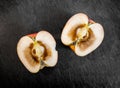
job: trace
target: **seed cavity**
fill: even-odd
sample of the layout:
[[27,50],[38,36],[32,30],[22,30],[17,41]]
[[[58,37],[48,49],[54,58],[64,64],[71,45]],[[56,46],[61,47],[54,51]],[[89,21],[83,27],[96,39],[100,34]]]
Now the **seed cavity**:
[[44,57],[45,48],[40,42],[36,41],[33,41],[35,42],[30,45],[31,50],[31,54],[36,61],[39,61],[43,59]]

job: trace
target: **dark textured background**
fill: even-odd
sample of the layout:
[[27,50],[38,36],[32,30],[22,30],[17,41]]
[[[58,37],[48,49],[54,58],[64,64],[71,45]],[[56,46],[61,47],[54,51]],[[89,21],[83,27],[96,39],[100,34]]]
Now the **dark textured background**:
[[[0,85],[3,86],[8,85],[14,87],[20,87],[24,86],[33,87],[38,87],[42,88],[45,87],[50,88],[57,87],[65,88],[69,87],[74,88],[120,88],[120,5],[119,0],[0,0],[0,81]],[[36,74],[32,74],[26,70],[26,69],[20,61],[17,55],[16,50],[16,46],[19,39],[24,35],[31,33],[41,31],[39,30],[44,29],[50,32],[55,38],[57,43],[57,47],[56,47],[59,52],[59,57],[57,65],[53,68],[45,68]],[[74,54],[70,49],[62,44],[60,40],[60,36],[63,28],[68,19],[73,15],[80,12],[85,13],[91,18],[97,22],[102,24],[104,28],[105,33],[105,37],[103,42],[100,47],[93,52],[87,56],[83,57],[79,57]]]

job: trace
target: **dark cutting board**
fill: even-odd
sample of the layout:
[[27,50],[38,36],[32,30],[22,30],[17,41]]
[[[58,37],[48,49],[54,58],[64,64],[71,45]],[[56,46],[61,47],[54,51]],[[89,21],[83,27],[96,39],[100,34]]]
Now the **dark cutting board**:
[[[21,87],[26,86],[30,87],[49,88],[54,88],[52,87],[59,88],[57,87],[64,88],[70,88],[68,87],[75,88],[120,88],[120,5],[119,0],[0,0],[0,81],[0,85],[3,86],[8,85],[12,87]],[[16,48],[17,43],[20,38],[25,35],[43,30],[43,29],[51,33],[54,37],[57,43],[56,49],[58,50],[59,54],[58,62],[56,66],[52,68],[45,68],[36,74],[32,74],[28,71],[26,69],[20,61],[17,55]],[[70,17],[75,14],[81,12],[87,14],[90,18],[99,23],[103,25],[105,33],[104,41],[95,51],[88,55],[84,57],[79,57],[74,54],[70,49],[62,44],[60,38],[62,30],[65,24]]]

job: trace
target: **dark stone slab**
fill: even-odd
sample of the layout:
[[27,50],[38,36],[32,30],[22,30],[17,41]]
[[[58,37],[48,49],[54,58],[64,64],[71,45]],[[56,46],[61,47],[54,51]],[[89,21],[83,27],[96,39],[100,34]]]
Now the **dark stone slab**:
[[[12,87],[20,87],[27,86],[27,88],[31,87],[50,88],[54,88],[52,87],[59,88],[57,87],[64,88],[70,87],[73,88],[120,88],[120,4],[119,0],[0,0],[0,81],[0,85],[3,86],[8,85]],[[57,49],[59,52],[59,57],[58,62],[56,66],[52,68],[45,68],[36,74],[32,74],[26,70],[26,69],[20,61],[17,55],[16,48],[17,43],[20,38],[25,35],[30,33],[37,32],[44,29],[49,32],[55,37],[57,44]],[[60,38],[62,30],[65,24],[70,17],[75,14],[81,12],[82,12],[88,15],[90,18],[103,25],[105,33],[105,37],[103,43],[95,51],[88,55],[84,57],[79,57],[74,54],[70,49],[62,44]]]

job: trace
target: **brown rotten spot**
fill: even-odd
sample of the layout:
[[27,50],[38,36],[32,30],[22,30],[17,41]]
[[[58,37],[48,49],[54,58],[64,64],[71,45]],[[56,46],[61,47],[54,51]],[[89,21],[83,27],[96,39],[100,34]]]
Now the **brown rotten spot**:
[[100,23],[95,23],[93,20],[89,19],[88,19],[87,15],[86,15],[82,13],[79,13],[75,15],[70,18],[63,29],[61,37],[61,40],[64,45],[70,46],[71,49],[79,56],[84,56],[90,53],[94,50],[102,43],[104,36],[104,31],[102,25],[98,24]]
[[56,43],[54,39],[51,34],[45,31],[41,31],[39,32],[34,34],[26,35],[28,36],[23,36],[19,41],[17,45],[17,52],[19,57],[21,61],[24,65],[30,72],[35,73],[39,71],[41,69],[45,67],[52,67],[56,65],[58,56],[58,53],[55,48],[56,48]]

